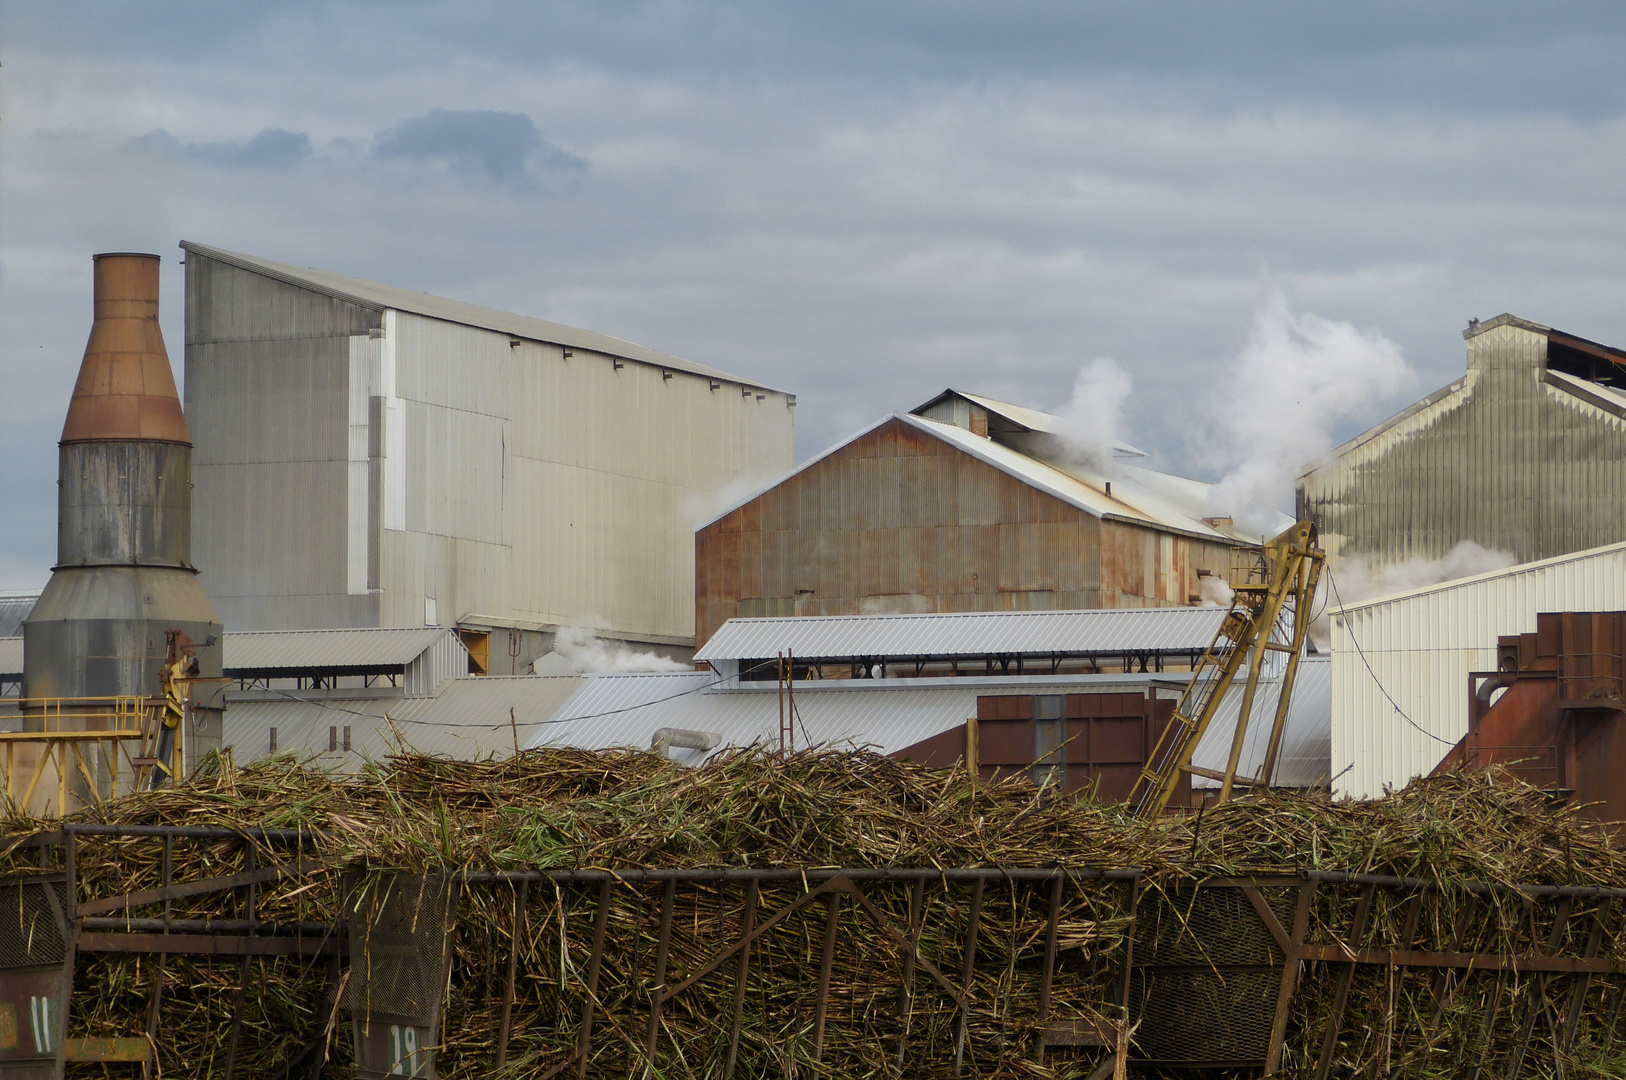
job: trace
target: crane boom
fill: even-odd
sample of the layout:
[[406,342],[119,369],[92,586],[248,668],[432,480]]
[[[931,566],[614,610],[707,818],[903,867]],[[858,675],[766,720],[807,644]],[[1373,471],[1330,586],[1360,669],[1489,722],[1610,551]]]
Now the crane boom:
[[1198,661],[1169,723],[1164,727],[1130,794],[1129,805],[1138,817],[1154,816],[1166,808],[1182,772],[1191,772],[1191,757],[1235,680],[1246,665],[1246,683],[1225,773],[1213,776],[1221,781],[1220,802],[1230,799],[1261,675],[1271,651],[1288,655],[1268,746],[1258,774],[1249,783],[1267,786],[1278,756],[1293,685],[1311,621],[1311,608],[1325,559],[1313,521],[1303,520],[1259,547],[1259,561],[1249,581],[1236,585],[1231,607],[1207,650]]

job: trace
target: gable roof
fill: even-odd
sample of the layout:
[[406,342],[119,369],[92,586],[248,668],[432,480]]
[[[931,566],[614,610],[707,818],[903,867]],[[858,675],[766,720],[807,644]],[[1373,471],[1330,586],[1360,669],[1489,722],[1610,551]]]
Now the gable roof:
[[[906,413],[895,413],[882,418],[782,476],[727,507],[697,527],[697,531],[707,527],[885,425],[895,421],[950,444],[982,462],[1095,517],[1134,524],[1204,540],[1235,544],[1238,540],[1215,529],[1171,501],[1172,488],[1165,480],[1188,486],[1194,491],[1206,487],[1199,482],[1186,480],[1119,463],[1109,479],[1079,469],[1075,475],[957,426]],[[1113,494],[1107,494],[1107,484],[1113,485]]]
[[[1055,435],[1063,429],[1061,419],[1054,414],[1002,401],[984,396],[949,388],[909,412],[915,415],[922,415],[929,409],[948,399],[959,398],[977,405],[1021,430]],[[1150,454],[1124,442],[1114,442],[1114,457],[1146,458]]]
[[528,340],[563,345],[614,357],[794,397],[778,389],[611,336],[416,291],[311,268],[304,268],[184,240],[179,246],[185,251],[295,286],[374,310],[391,309],[501,333]]

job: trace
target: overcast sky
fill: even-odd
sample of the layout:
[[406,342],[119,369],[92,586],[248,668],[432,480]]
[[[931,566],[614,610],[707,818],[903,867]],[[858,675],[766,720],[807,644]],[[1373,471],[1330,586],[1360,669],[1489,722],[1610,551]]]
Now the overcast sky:
[[0,588],[42,585],[54,554],[56,440],[89,325],[92,252],[149,249],[165,257],[164,328],[177,369],[182,355],[179,240],[189,240],[406,286],[615,334],[797,393],[798,457],[805,458],[879,415],[918,404],[949,384],[1047,408],[1066,402],[1082,364],[1107,356],[1133,379],[1121,434],[1176,472],[1217,479],[1226,431],[1215,410],[1250,408],[1233,380],[1265,309],[1344,322],[1395,344],[1416,374],[1334,423],[1341,438],[1461,373],[1465,322],[1506,310],[1606,342],[1626,343],[1626,82],[1618,74],[1626,12],[1619,4],[1161,2],[1117,3],[772,3],[620,2],[136,3],[13,0],[0,16]]

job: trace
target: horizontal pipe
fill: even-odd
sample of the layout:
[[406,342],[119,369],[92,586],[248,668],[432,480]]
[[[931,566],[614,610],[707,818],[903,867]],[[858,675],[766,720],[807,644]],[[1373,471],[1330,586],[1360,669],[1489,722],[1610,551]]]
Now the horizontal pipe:
[[[1626,899],[1626,889],[1591,886],[1507,885],[1479,882],[1454,883],[1448,887],[1482,895],[1504,892],[1512,892],[1526,895],[1600,899]],[[1440,890],[1446,887],[1436,880],[1338,871],[1309,870],[1305,874],[1309,879],[1322,882],[1368,885],[1391,888]]]
[[1303,946],[1298,953],[1303,960],[1389,966],[1444,968],[1456,968],[1479,971],[1533,971],[1567,973],[1614,973],[1622,970],[1620,965],[1606,958],[1582,958],[1516,954],[1487,954],[1373,949],[1350,951],[1340,946]]
[[316,922],[278,923],[255,920],[219,919],[120,918],[118,917],[83,917],[78,923],[86,930],[121,930],[158,933],[166,931],[177,933],[255,934],[277,936],[329,937],[337,934],[340,930],[335,924]]
[[255,955],[339,955],[345,952],[344,939],[311,937],[174,934],[82,932],[75,937],[75,948],[81,952],[105,952],[145,954],[234,956]]
[[259,839],[275,843],[293,843],[326,839],[326,834],[313,830],[290,829],[236,828],[209,826],[164,826],[71,823],[62,825],[62,834],[86,836],[170,837],[200,839]]
[[1047,881],[1059,876],[1081,880],[1133,880],[1143,873],[1139,868],[1106,869],[1024,868],[819,868],[809,869],[785,868],[575,869],[535,871],[467,871],[457,875],[464,883],[512,882],[545,880],[558,883],[601,882],[607,878],[625,882],[737,882],[824,881],[840,877],[855,881],[894,881],[939,880],[956,882],[984,880]]

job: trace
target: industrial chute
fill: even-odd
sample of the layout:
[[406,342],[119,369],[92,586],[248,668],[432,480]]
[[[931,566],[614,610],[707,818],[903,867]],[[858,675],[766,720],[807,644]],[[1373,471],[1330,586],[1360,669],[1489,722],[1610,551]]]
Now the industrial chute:
[[[1267,786],[1277,764],[1294,682],[1312,619],[1311,609],[1325,559],[1313,521],[1303,520],[1256,549],[1257,559],[1246,580],[1235,585],[1231,607],[1211,643],[1197,664],[1169,723],[1163,729],[1130,794],[1129,805],[1136,816],[1152,816],[1164,811],[1183,771],[1220,780],[1219,801],[1230,799],[1258,689],[1270,653],[1286,655],[1269,742],[1257,775],[1246,780],[1252,786]],[[1197,771],[1190,760],[1231,687],[1246,667],[1247,675],[1225,772]]]
[[178,754],[177,740],[185,735],[183,727],[191,684],[199,675],[199,664],[193,643],[183,631],[169,629],[166,633],[167,658],[159,676],[164,694],[155,700],[157,715],[154,752],[151,757],[138,760],[152,764],[150,787],[155,790],[167,785],[172,786],[183,767],[183,756]]

